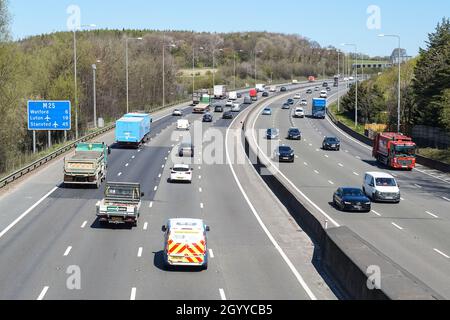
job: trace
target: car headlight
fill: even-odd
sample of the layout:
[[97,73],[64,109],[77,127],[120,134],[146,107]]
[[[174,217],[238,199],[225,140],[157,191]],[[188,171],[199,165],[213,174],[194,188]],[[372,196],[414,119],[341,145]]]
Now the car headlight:
[[351,203],[349,202],[344,202],[345,205],[351,205]]
[[366,202],[365,205],[371,205],[371,202]]

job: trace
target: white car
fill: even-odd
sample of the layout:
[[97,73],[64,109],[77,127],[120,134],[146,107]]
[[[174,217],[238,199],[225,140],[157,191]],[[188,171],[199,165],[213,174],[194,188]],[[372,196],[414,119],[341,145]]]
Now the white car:
[[305,112],[303,108],[296,108],[294,113],[294,117],[297,118],[304,118],[305,116]]
[[350,81],[354,81],[354,77],[349,77],[349,79]]
[[348,76],[347,78],[346,76],[343,80],[344,82],[348,82],[349,80]]
[[277,87],[276,86],[272,86],[269,91],[272,92],[277,92]]
[[239,103],[234,103],[236,104],[233,104],[231,111],[234,112],[239,112],[241,111],[241,107]]
[[363,188],[364,193],[375,202],[388,202],[399,203],[401,200],[401,195],[400,191],[399,186],[395,178],[391,175],[386,173],[380,172],[369,172],[365,174]]
[[296,94],[294,97],[294,99],[298,99],[296,100],[301,99],[301,94]]
[[234,103],[232,100],[228,100],[226,103],[226,107],[232,107]]
[[177,130],[190,130],[190,124],[188,120],[186,119],[181,119],[177,121]]
[[183,116],[183,111],[179,109],[175,109],[172,114],[174,116]]
[[194,170],[187,165],[181,164],[177,164],[172,168],[171,169],[170,182],[187,182],[192,183],[193,171]]
[[322,92],[321,90],[320,97],[321,98],[327,98],[328,96],[328,95],[327,91],[323,90]]
[[299,103],[303,106],[307,106],[308,105],[308,101],[305,99],[304,99]]

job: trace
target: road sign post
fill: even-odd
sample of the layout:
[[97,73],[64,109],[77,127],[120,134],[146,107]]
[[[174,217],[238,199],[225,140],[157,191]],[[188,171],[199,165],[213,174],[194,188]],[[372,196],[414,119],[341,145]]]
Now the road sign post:
[[33,132],[33,152],[36,153],[36,136],[35,131],[48,131],[48,144],[51,148],[51,131],[67,131],[71,130],[71,101],[28,101],[28,106],[27,110],[28,116],[28,130]]

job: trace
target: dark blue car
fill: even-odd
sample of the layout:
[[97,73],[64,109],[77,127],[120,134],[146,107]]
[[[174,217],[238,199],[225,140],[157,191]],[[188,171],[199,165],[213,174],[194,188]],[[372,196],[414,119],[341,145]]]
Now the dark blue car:
[[368,212],[372,211],[371,210],[371,201],[364,193],[361,189],[357,188],[346,187],[342,187],[337,190],[334,194],[333,198],[333,202],[334,206],[342,211]]

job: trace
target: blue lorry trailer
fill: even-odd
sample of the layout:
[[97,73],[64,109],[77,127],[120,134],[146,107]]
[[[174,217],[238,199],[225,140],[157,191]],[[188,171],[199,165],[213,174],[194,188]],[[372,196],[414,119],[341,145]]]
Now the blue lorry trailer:
[[315,98],[314,100],[313,98],[312,109],[312,117],[314,118],[321,119],[325,119],[326,115],[327,104],[327,100],[322,98]]

